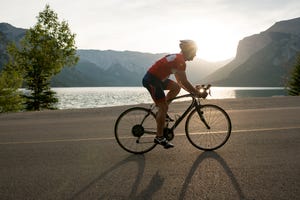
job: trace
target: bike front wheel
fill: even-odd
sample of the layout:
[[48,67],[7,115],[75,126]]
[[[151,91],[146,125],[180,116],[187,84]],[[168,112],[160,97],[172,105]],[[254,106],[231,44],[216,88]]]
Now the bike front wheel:
[[186,121],[185,128],[186,134],[188,139],[195,147],[199,149],[208,151],[217,149],[224,145],[230,137],[231,131],[231,122],[230,118],[226,112],[221,108],[215,105],[208,104],[200,107],[195,108],[189,115]]
[[138,154],[142,154],[147,152],[153,149],[156,145],[153,140],[156,133],[156,121],[154,113],[148,109],[141,107],[133,107],[123,112],[118,118],[115,124],[114,133],[115,131],[115,137],[119,145],[125,150],[131,153]]

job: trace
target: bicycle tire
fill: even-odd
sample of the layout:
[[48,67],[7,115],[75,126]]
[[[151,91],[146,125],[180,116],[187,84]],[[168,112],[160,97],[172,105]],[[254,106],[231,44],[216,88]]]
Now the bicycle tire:
[[117,142],[122,148],[128,152],[136,154],[142,154],[148,152],[153,149],[156,145],[153,140],[156,133],[156,125],[155,114],[151,111],[143,107],[135,107],[128,109],[121,113],[117,120],[115,124],[114,131]]
[[[202,150],[209,151],[215,150],[223,146],[228,140],[231,134],[232,127],[230,118],[228,114],[221,107],[214,105],[210,104],[206,104],[196,108],[190,113],[186,121],[185,128],[186,135],[191,144],[197,148]],[[200,116],[201,114],[204,117],[205,121],[209,127],[209,129],[201,119]]]

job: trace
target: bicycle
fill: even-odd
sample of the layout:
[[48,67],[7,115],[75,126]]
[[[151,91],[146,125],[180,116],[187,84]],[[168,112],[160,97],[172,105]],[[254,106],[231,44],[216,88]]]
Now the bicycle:
[[[223,146],[228,140],[230,136],[232,127],[230,117],[223,108],[213,104],[201,104],[201,99],[205,99],[210,92],[210,85],[205,86],[203,84],[201,87],[197,86],[199,90],[203,95],[203,97],[199,98],[191,94],[187,94],[176,97],[170,101],[190,97],[192,100],[189,106],[178,118],[173,121],[173,124],[170,128],[169,125],[172,119],[167,120],[164,130],[164,135],[170,142],[174,137],[174,131],[176,128],[183,120],[187,116],[185,124],[185,133],[190,143],[200,150],[209,151],[215,150]],[[155,104],[154,104],[149,107],[151,108],[139,107],[133,107],[126,110],[117,118],[114,129],[115,137],[119,145],[128,152],[136,154],[142,154],[151,151],[157,145],[153,141],[154,137],[156,134],[156,113],[154,112]]]

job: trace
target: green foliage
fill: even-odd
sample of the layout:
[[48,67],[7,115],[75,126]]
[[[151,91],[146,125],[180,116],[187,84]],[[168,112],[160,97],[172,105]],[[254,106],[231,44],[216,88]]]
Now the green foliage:
[[22,99],[20,91],[18,91],[18,89],[21,85],[22,83],[22,79],[19,72],[13,69],[10,64],[7,64],[5,68],[2,71],[0,75],[0,113],[5,112],[12,112],[19,111],[23,109],[23,99]]
[[25,96],[26,100],[26,109],[29,110],[54,109],[57,102],[58,101],[54,93],[50,88],[50,81],[53,76],[59,73],[64,66],[71,66],[76,64],[79,58],[76,55],[75,38],[75,34],[72,34],[68,26],[68,22],[62,21],[61,24],[58,20],[57,14],[52,10],[51,10],[49,5],[46,5],[44,11],[40,12],[37,18],[38,22],[35,26],[27,31],[25,37],[21,41],[19,49],[15,45],[10,46],[9,52],[17,64],[17,66],[23,74],[26,87],[30,92]]
[[288,86],[289,86],[288,93],[289,91],[289,95],[295,96],[299,96],[300,94],[300,53],[297,58],[296,63],[293,69],[290,80]]
[[[39,108],[56,109],[54,105],[58,102],[58,100],[55,96],[55,92],[51,91],[50,89],[46,90],[44,88],[43,92],[39,93],[34,93],[30,95],[26,96],[27,101],[26,104],[26,110],[38,110]],[[38,99],[40,101],[35,101]]]

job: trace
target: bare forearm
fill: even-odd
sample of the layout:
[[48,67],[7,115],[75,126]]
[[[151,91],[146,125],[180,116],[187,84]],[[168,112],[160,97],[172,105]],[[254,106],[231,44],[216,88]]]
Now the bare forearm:
[[182,81],[184,82],[180,82],[181,87],[187,91],[188,92],[193,94],[197,94],[198,91],[193,87],[189,81]]
[[178,83],[179,83],[181,87],[190,93],[198,95],[199,93],[199,91],[191,85],[191,83],[187,80],[186,75],[184,71],[178,71],[175,75],[176,78]]

